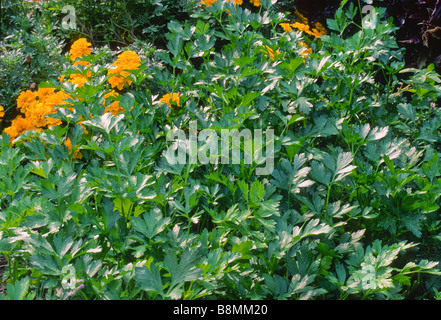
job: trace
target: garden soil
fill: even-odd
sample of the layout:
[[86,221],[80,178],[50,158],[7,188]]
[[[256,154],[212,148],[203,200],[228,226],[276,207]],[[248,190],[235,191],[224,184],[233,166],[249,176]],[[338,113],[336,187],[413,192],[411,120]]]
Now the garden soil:
[[[373,0],[372,7],[386,7],[386,17],[392,17],[394,25],[399,28],[396,33],[396,38],[399,46],[406,49],[405,56],[406,67],[423,68],[433,63],[437,72],[441,74],[441,0],[391,0],[385,1]],[[326,26],[326,19],[333,18],[335,12],[339,6],[341,0],[295,0],[296,8],[303,14],[313,23],[320,22]],[[293,9],[286,6],[281,6],[284,10],[289,12]],[[348,0],[351,2],[358,8],[358,0]],[[356,31],[355,27],[349,28],[348,32]],[[360,1],[362,8],[364,1]]]

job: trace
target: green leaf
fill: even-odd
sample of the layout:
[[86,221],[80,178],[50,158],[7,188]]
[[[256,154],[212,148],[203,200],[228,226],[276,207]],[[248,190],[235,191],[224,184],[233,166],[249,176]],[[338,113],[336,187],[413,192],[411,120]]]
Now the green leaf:
[[62,178],[58,181],[57,196],[59,198],[63,198],[68,196],[72,193],[73,189],[73,186],[76,181],[77,173],[73,172]]
[[121,215],[115,210],[119,210],[120,213],[124,212],[122,208],[117,208],[116,202],[117,204],[119,199],[120,198],[116,198],[113,204],[110,198],[104,197],[102,200],[102,205],[101,203],[102,208],[101,213],[104,230],[109,231],[114,227],[116,223],[121,217]]
[[150,291],[158,293],[164,296],[163,287],[162,281],[159,268],[157,267],[155,263],[150,263],[149,269],[145,266],[141,268],[137,267],[135,269],[135,274],[134,279],[138,287],[145,291]]
[[[186,23],[184,29],[182,26],[178,21],[170,21],[167,25],[168,29],[173,33],[181,37],[185,40],[190,40],[192,36],[196,29],[196,27],[194,26],[189,25]],[[203,23],[200,21],[198,21],[198,23]]]
[[430,160],[422,164],[422,169],[424,173],[431,182],[435,177],[440,175],[441,173],[440,172],[439,155],[440,154],[436,153],[430,158]]
[[149,239],[153,239],[156,235],[164,231],[171,221],[169,217],[163,218],[160,209],[154,209],[149,212],[144,213],[142,216],[137,217],[133,217],[131,220],[132,227],[138,232],[139,232]]
[[335,19],[327,19],[327,26],[330,30],[339,31],[340,31],[340,27]]
[[255,180],[252,184],[250,190],[250,198],[251,202],[256,203],[254,204],[259,204],[262,200],[265,194],[265,188],[263,184],[258,180]]
[[62,233],[57,233],[53,238],[53,246],[57,255],[59,258],[63,258],[73,245],[74,244],[73,239],[71,236],[66,236]]
[[310,113],[312,108],[313,108],[313,104],[311,102],[310,103],[306,97],[300,97],[295,100],[295,105],[298,106],[298,110],[303,113],[307,115]]
[[21,279],[16,281],[12,284],[8,284],[6,287],[6,291],[7,297],[10,300],[25,300],[27,294],[30,286],[30,279],[29,277],[25,277]]
[[34,255],[30,257],[30,262],[33,267],[44,274],[48,275],[59,276],[62,274],[61,270],[62,268],[58,262],[54,257],[47,255],[44,256],[40,255]]
[[35,161],[31,162],[31,166],[30,172],[34,173],[43,178],[48,178],[49,175],[52,168],[53,168],[54,162],[51,158],[46,161]]
[[243,198],[246,202],[248,202],[249,194],[249,186],[246,182],[242,180],[238,180],[237,183],[239,187],[242,192]]
[[316,69],[317,74],[319,71],[320,73],[320,71],[326,63],[331,57],[330,55],[326,55],[326,56],[322,58],[317,68]]
[[108,134],[109,134],[112,129],[124,118],[124,114],[118,114],[116,117],[111,114],[113,113],[108,112],[106,113],[105,113],[101,116],[96,116],[91,120],[87,120],[82,122],[82,124],[87,126],[94,127],[95,127],[102,130]]
[[335,269],[338,281],[340,282],[338,283],[344,284],[346,281],[346,271],[344,265],[341,263],[336,263]]
[[310,187],[314,182],[306,178],[309,173],[311,169],[310,167],[302,167],[308,159],[304,153],[300,154],[296,154],[294,157],[292,166],[289,162],[288,159],[284,158],[281,161],[281,166],[289,173],[287,174],[278,169],[273,170],[272,175],[275,179],[271,180],[272,183],[279,188],[287,190],[294,193],[299,193],[301,188]]
[[367,141],[372,141],[379,140],[385,137],[389,131],[389,127],[385,127],[381,128],[377,127],[371,129],[370,125],[371,124],[367,123],[365,125],[358,127],[356,127],[355,131],[364,139]]
[[412,104],[406,103],[401,103],[397,105],[397,109],[400,114],[404,117],[411,120],[413,122],[415,122],[417,117],[415,108]]
[[175,57],[179,56],[183,48],[184,43],[182,38],[181,37],[173,34],[171,40],[170,38],[167,44],[167,48],[172,54]]
[[240,243],[234,244],[232,248],[232,252],[241,253],[243,258],[247,258],[245,259],[251,258],[250,251],[253,246],[253,241],[249,240],[245,240],[247,241],[241,241]]
[[335,177],[336,175],[335,181],[338,181],[342,179],[349,174],[357,167],[349,164],[353,161],[353,157],[350,152],[346,152],[344,153],[340,153],[337,158],[337,161],[335,171]]
[[119,105],[127,112],[129,112],[134,105],[136,100],[135,99],[134,95],[130,92],[128,92],[121,96],[119,103]]
[[45,147],[41,140],[33,140],[30,142],[24,142],[23,145],[28,148],[31,152],[37,156],[39,160],[47,159]]
[[307,236],[323,234],[323,233],[327,233],[333,229],[325,223],[320,223],[320,219],[314,219],[310,221],[309,221],[303,229],[302,232],[302,237],[306,237]]
[[196,41],[196,45],[199,50],[204,51],[208,51],[215,45],[216,39],[214,36],[210,36],[209,34],[203,34],[205,35],[201,35]]
[[331,183],[332,175],[332,173],[320,162],[314,160],[311,164],[311,168],[310,173],[313,178],[317,181],[327,186]]
[[175,252],[168,252],[164,259],[164,264],[170,273],[171,277],[171,282],[169,292],[176,288],[174,287],[179,287],[183,284],[188,281],[192,281],[197,280],[202,273],[202,270],[195,266],[199,260],[198,253],[198,248],[193,249],[189,250],[188,249],[183,252],[179,263]]
[[287,297],[287,293],[289,284],[289,282],[288,278],[284,278],[276,274],[272,275],[272,276],[268,274],[264,274],[263,277],[265,281],[265,284],[274,296],[275,298],[279,299],[283,299]]
[[285,61],[280,64],[280,67],[285,70],[288,71],[289,74],[294,74],[294,73],[299,66],[300,66],[304,63],[303,58],[304,57],[296,57],[298,58],[290,59],[289,62],[285,62]]

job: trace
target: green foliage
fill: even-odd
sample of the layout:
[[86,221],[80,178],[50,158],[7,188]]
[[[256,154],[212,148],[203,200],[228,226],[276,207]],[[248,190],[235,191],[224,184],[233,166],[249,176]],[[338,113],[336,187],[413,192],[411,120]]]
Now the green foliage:
[[[20,92],[28,89],[50,79],[54,79],[60,74],[63,69],[64,58],[59,53],[64,47],[64,43],[59,41],[51,32],[50,28],[40,22],[38,16],[27,17],[26,15],[15,15],[13,21],[13,25],[8,29],[6,29],[8,19],[2,23],[1,31],[2,35],[0,42],[0,105],[4,107],[7,118],[12,116],[15,112],[16,100]],[[8,13],[11,7],[19,6],[16,2],[14,5],[10,4],[5,4],[5,9]],[[2,12],[2,18],[7,15]],[[3,128],[4,123],[0,125]]]
[[[99,46],[103,45],[116,46],[125,46],[137,40],[145,40],[159,44],[163,44],[163,36],[167,31],[167,23],[171,20],[177,20],[181,21],[188,19],[195,5],[193,1],[134,0],[122,1],[113,0],[109,1],[81,0],[77,1],[67,0],[50,0],[40,5],[46,21],[52,25],[55,33],[62,39],[69,39],[76,38],[80,35],[87,37],[95,45]],[[68,12],[62,10],[67,6],[72,6],[75,10],[76,19],[75,24],[76,28],[64,28],[61,20],[67,16]]]
[[[403,56],[394,39],[395,28],[379,8],[375,29],[358,28],[352,35],[344,33],[358,11],[352,4],[342,6],[328,22],[329,35],[314,39],[299,31],[283,32],[278,23],[284,20],[270,1],[262,1],[262,8],[251,10],[219,1],[210,7],[201,7],[194,14],[195,22],[169,21],[166,50],[155,50],[150,62],[131,74],[132,84],[120,91],[119,103],[125,112],[115,115],[104,113],[103,99],[107,86],[108,56],[100,49],[89,58],[97,75],[82,88],[49,80],[45,85],[62,88],[74,96],[71,108],[60,107],[55,115],[63,124],[38,132],[28,131],[12,143],[4,132],[0,141],[0,251],[10,262],[2,280],[8,283],[5,299],[270,299],[440,299],[438,254],[440,238],[441,173],[439,169],[441,116],[433,105],[441,95],[440,79],[431,67],[421,70],[404,68]],[[173,163],[165,152],[172,144],[166,137],[171,128],[179,128],[189,135],[191,121],[197,121],[198,130],[274,130],[273,171],[262,176],[255,173],[264,163],[256,158],[249,164],[228,155],[229,163]],[[158,100],[166,93],[181,93],[180,104],[166,104]],[[195,141],[198,154],[206,153],[206,140]],[[299,42],[306,42],[313,52],[305,56]],[[271,58],[266,47],[280,52]],[[72,141],[72,152],[65,145],[66,137]],[[72,156],[77,149],[83,154],[81,160]]]

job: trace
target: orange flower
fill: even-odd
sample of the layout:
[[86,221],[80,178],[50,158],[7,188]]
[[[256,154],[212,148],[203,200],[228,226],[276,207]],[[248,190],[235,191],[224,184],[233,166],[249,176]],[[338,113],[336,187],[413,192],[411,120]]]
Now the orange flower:
[[39,88],[37,92],[36,91],[36,95],[39,101],[43,101],[45,100],[54,94],[56,89],[54,88]]
[[304,32],[317,38],[323,35],[327,35],[327,32],[323,25],[319,22],[316,23],[314,28],[311,30],[308,19],[304,16],[297,10],[296,9],[294,13],[295,17],[295,22],[291,24],[287,23],[280,23],[280,26],[287,32],[291,31],[293,27],[294,28]]
[[105,94],[104,97],[105,98],[112,97],[116,97],[120,95],[116,92],[117,91],[112,90],[111,91]]
[[[110,105],[106,107],[104,112],[106,113],[109,112],[113,114],[115,116],[120,113],[126,111],[119,105],[119,101],[115,101],[110,104]],[[104,95],[104,98],[113,97],[119,96],[119,94],[113,90],[110,91],[110,92]]]
[[108,75],[115,74],[112,76],[108,80],[112,88],[118,87],[119,91],[123,89],[125,83],[131,84],[130,80],[126,79],[127,76],[129,76],[129,72],[123,70],[135,70],[139,68],[141,64],[141,61],[139,57],[135,52],[129,51],[125,51],[118,56],[117,61],[114,62],[113,65],[114,68],[108,69]]
[[[73,159],[82,159],[83,157],[79,149],[75,149],[77,150],[73,153]],[[67,138],[65,142],[65,145],[68,147],[69,153],[72,153],[72,143],[70,139],[71,138]]]
[[44,102],[52,107],[64,105],[69,104],[71,104],[65,101],[66,100],[71,98],[71,96],[70,95],[63,91],[57,91],[59,92],[55,92],[49,96],[46,97],[44,101]]
[[259,7],[261,5],[260,0],[250,0],[250,1],[254,6]]
[[276,50],[276,52],[268,46],[265,46],[265,49],[263,51],[267,54],[268,54],[270,58],[274,60],[275,57],[280,54],[280,51],[278,50]]
[[[85,75],[81,73],[74,73],[70,75],[70,80],[67,80],[73,84],[75,84],[79,86],[77,87],[82,87],[89,79],[92,75],[92,72],[89,70],[87,70],[86,75]],[[76,61],[73,65],[75,66],[79,66],[90,67],[91,64],[89,62],[78,60],[80,61]]]
[[39,88],[38,91],[34,92],[28,90],[21,93],[17,100],[17,107],[23,115],[18,116],[12,121],[11,126],[4,130],[11,138],[12,141],[26,131],[31,130],[39,130],[44,127],[60,125],[62,120],[46,116],[56,112],[56,106],[66,104],[65,100],[71,97],[63,91],[56,92],[56,88]]
[[21,116],[17,116],[14,120],[13,119],[10,127],[4,129],[4,132],[10,136],[11,141],[12,141],[25,132],[29,130],[35,130],[36,128],[26,119]]
[[28,90],[20,93],[19,97],[17,99],[17,108],[23,113],[27,112],[26,111],[33,102],[35,102],[37,96],[37,92],[33,92],[33,91]]
[[309,25],[303,24],[298,22],[294,22],[296,23],[291,24],[292,27],[305,32],[306,33],[310,35],[312,35],[317,38],[323,35],[325,35],[327,34],[326,29],[319,23],[320,22],[316,23],[316,28],[315,28],[311,30],[310,29]]
[[141,61],[139,57],[135,52],[131,51],[125,51],[118,56],[116,63],[116,65],[121,66],[123,69],[134,70],[140,67],[141,63]]
[[312,30],[315,37],[319,37],[327,34],[327,32],[324,26],[319,22],[318,21],[315,25],[315,28]]
[[295,23],[291,24],[292,27],[302,31],[304,31],[304,32],[309,34],[311,31],[309,29],[309,25],[297,22],[293,22]]
[[1,120],[4,116],[5,115],[4,108],[3,106],[0,106],[0,122]]
[[283,28],[285,32],[288,32],[293,30],[290,25],[289,23],[280,23],[279,25]]
[[78,85],[78,87],[82,87],[88,81],[88,77],[87,77],[82,74],[72,74],[71,73],[69,83],[70,81],[73,85],[74,84]]
[[176,103],[177,106],[180,106],[180,95],[177,93],[173,93],[171,94],[167,94],[163,96],[160,100],[162,102],[167,103],[170,107],[172,102]]
[[126,110],[119,105],[119,101],[114,101],[107,107],[106,107],[104,112],[106,113],[110,112],[111,113],[115,116],[120,113],[124,112]]
[[[180,105],[180,99],[181,95],[178,93],[168,93],[170,94],[165,94],[160,100],[153,103],[154,104],[162,103],[166,103],[171,109],[173,104],[179,107]],[[167,114],[167,118],[169,115],[170,114]]]
[[208,7],[214,5],[212,4],[218,0],[201,0],[201,4],[202,4]]
[[91,45],[85,38],[81,38],[77,40],[72,44],[69,54],[70,54],[71,61],[75,61],[76,59],[80,57],[89,55],[91,53],[91,49],[89,48]]
[[87,67],[91,66],[90,65],[90,63],[85,61],[77,60],[79,61],[77,61],[73,64],[74,66],[79,65]]
[[115,74],[115,75],[110,77],[108,80],[112,88],[117,88],[120,90],[124,89],[124,85],[126,82],[130,85],[131,81],[125,79],[122,74],[123,74],[124,71],[121,70],[121,68],[116,68],[114,69],[109,69],[108,72],[109,76],[111,74]]
[[31,122],[31,124],[37,128],[38,128],[55,125],[60,125],[61,123],[61,119],[47,118],[46,115],[53,113],[56,111],[49,104],[38,102],[40,103],[35,104],[35,105],[32,111],[27,113],[25,119]]
[[[237,5],[242,5],[243,4],[243,0],[234,0],[234,4]],[[231,0],[225,0],[228,2],[233,1]]]
[[304,42],[300,42],[296,45],[298,46],[301,46],[307,48],[300,53],[300,54],[305,57],[306,57],[313,52],[311,48]]

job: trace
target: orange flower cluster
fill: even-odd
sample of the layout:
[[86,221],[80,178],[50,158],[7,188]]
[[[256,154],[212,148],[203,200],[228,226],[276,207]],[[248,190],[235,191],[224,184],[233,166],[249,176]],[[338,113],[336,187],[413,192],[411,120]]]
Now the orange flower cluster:
[[[14,119],[9,127],[3,130],[9,135],[12,141],[28,130],[35,130],[38,132],[47,127],[61,125],[61,120],[47,116],[56,112],[56,106],[67,105],[72,109],[71,103],[64,101],[72,97],[62,90],[57,91],[57,88],[40,88],[36,91],[32,91],[28,90],[21,93],[17,99],[17,109],[22,113]],[[141,63],[140,59],[135,52],[127,51],[119,55],[117,61],[113,64],[115,68],[108,70],[108,73],[113,75],[109,79],[110,86],[122,89],[125,83],[132,83],[126,78],[130,73],[124,70],[134,70],[140,67]],[[70,60],[74,62],[73,65],[78,66],[90,67],[90,63],[80,59],[91,54],[90,44],[85,38],[81,38],[73,43],[69,52]],[[91,71],[87,70],[86,74],[83,72],[70,74],[69,82],[76,84],[80,87],[86,83],[92,75]],[[125,110],[119,105],[119,100],[111,99],[114,100],[105,109],[105,113],[109,112],[115,115]],[[116,91],[112,90],[104,95],[104,99],[120,96]],[[82,154],[78,148],[72,155],[74,159],[82,159]],[[67,137],[65,144],[68,148],[70,153],[72,153],[72,142]],[[0,121],[4,114],[4,109],[0,105]],[[60,82],[65,82],[65,75],[62,75],[58,78]],[[169,101],[176,101],[176,96],[171,96]],[[179,97],[177,103],[179,106]]]
[[87,76],[84,75],[79,73],[74,73],[70,75],[70,79],[68,81],[74,84],[78,85],[78,87],[82,87],[88,81],[91,74],[91,72],[89,71],[87,71]]
[[308,19],[304,16],[297,10],[295,10],[296,21],[292,24],[288,23],[280,23],[280,25],[284,30],[284,31],[288,32],[293,30],[293,28],[304,32],[317,38],[319,37],[327,34],[327,32],[323,25],[319,22],[318,21],[315,25],[311,30]]
[[250,0],[250,1],[254,6],[259,7],[261,5],[260,0]]
[[84,38],[80,38],[73,43],[69,52],[70,57],[71,61],[75,61],[77,58],[81,58],[82,56],[86,56],[90,54],[92,49],[88,48],[92,45]]
[[135,52],[129,51],[125,51],[118,56],[117,60],[113,64],[113,68],[108,70],[108,75],[112,75],[108,80],[112,88],[116,87],[121,91],[124,87],[125,83],[130,85],[131,81],[125,78],[131,74],[126,70],[134,70],[138,69],[141,65],[141,61],[139,57]]
[[[88,55],[91,53],[91,49],[89,48],[91,45],[85,38],[81,38],[77,40],[72,44],[69,54],[71,61],[75,61],[74,66],[81,66],[90,67],[90,63],[84,61],[78,60],[78,59]],[[70,79],[68,81],[81,87],[87,82],[92,75],[91,71],[88,69],[86,75],[79,73],[74,73],[70,75]],[[60,79],[61,80],[65,79],[64,78]]]
[[214,5],[212,4],[218,0],[201,0],[201,4],[202,4],[208,7]]
[[69,104],[64,101],[71,97],[63,91],[58,91],[54,88],[41,88],[35,92],[28,90],[21,93],[17,100],[17,107],[24,116],[20,115],[13,120],[10,127],[7,128],[3,131],[8,134],[12,140],[13,140],[28,130],[35,130],[39,131],[45,127],[60,125],[62,120],[46,116],[56,112],[55,106],[60,105]]
[[[180,107],[180,99],[181,95],[178,93],[167,93],[169,94],[165,94],[160,100],[153,103],[154,105],[157,104],[162,103],[160,102],[167,104],[171,109],[173,104],[177,106]],[[170,114],[167,114],[167,118],[169,115]]]
[[[170,94],[165,94],[159,101],[168,104],[170,108],[172,105],[172,103],[177,104],[175,105],[180,106],[180,99],[181,95],[178,93],[168,93]],[[160,102],[156,102],[158,103]]]
[[312,53],[312,49],[304,42],[300,42],[296,45],[298,46],[301,46],[307,48],[300,53],[303,57],[307,57],[308,55]]
[[[73,159],[82,159],[83,157],[79,149],[76,149],[74,153],[73,154]],[[65,144],[68,147],[69,153],[72,153],[72,143],[70,139],[71,138],[67,138]]]
[[285,32],[288,32],[293,30],[290,24],[291,23],[280,23],[279,25],[283,28]]
[[[202,4],[208,7],[214,5],[212,4],[218,1],[216,0],[201,0],[201,4]],[[241,5],[243,4],[243,0],[226,0],[227,2],[234,1],[234,4],[237,5]],[[250,3],[258,7],[258,6],[262,5],[260,3],[260,0],[250,0]]]

